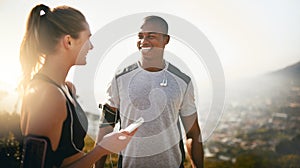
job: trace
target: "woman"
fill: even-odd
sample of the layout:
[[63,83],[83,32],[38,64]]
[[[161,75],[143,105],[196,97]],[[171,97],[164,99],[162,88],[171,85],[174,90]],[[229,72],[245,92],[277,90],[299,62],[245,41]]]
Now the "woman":
[[[22,92],[21,125],[21,129],[24,136],[24,150],[22,166],[25,167],[91,167],[93,163],[103,156],[112,152],[118,152],[125,148],[132,135],[122,131],[108,135],[99,143],[95,147],[92,151],[86,154],[82,152],[87,128],[87,120],[82,109],[75,99],[75,89],[72,83],[65,81],[67,75],[70,68],[74,65],[85,65],[87,52],[93,48],[93,46],[89,39],[91,35],[88,23],[81,12],[73,8],[65,6],[58,7],[51,10],[48,6],[42,4],[35,6],[31,11],[27,23],[26,31],[20,49],[20,60],[22,67],[23,75],[23,79],[20,85]],[[121,135],[126,137],[124,141],[117,138]]]

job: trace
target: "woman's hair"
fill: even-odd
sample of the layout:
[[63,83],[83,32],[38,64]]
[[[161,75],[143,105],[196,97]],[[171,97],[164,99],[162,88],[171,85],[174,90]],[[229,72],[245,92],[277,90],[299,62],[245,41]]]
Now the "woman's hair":
[[42,66],[46,56],[55,52],[59,39],[65,35],[69,35],[73,38],[78,38],[80,32],[85,29],[84,24],[86,20],[83,14],[79,11],[73,8],[66,6],[61,6],[51,9],[45,5],[41,4],[34,7],[31,11],[28,17],[25,34],[20,48],[20,60],[23,72],[22,76],[23,78],[20,84],[21,88],[25,88],[27,84],[32,78],[39,70]]

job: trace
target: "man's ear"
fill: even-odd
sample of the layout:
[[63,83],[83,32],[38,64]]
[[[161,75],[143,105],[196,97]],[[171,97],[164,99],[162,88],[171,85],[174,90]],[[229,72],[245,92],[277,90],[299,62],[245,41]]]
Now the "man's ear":
[[165,45],[169,43],[170,37],[169,35],[165,35],[164,37]]
[[72,37],[69,35],[65,35],[63,38],[63,44],[65,48],[69,49],[71,47],[72,43]]

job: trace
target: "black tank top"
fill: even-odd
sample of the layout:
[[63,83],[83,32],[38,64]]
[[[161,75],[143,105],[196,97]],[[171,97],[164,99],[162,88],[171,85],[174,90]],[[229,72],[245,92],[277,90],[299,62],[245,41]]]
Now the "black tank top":
[[[51,151],[51,153],[47,153],[47,157],[46,166],[48,162],[51,166],[51,164],[59,168],[61,164],[64,159],[77,153],[83,149],[84,145],[84,139],[86,135],[88,127],[88,121],[84,111],[76,100],[75,95],[74,96],[68,87],[69,91],[69,92],[74,99],[76,106],[71,102],[66,94],[62,88],[51,79],[50,78],[46,76],[41,74],[36,74],[38,75],[35,75],[34,79],[38,79],[43,80],[52,84],[58,87],[64,94],[66,98],[67,113],[67,117],[63,124],[61,132],[61,135],[58,147],[54,152],[50,147]],[[50,142],[48,137],[45,138]]]

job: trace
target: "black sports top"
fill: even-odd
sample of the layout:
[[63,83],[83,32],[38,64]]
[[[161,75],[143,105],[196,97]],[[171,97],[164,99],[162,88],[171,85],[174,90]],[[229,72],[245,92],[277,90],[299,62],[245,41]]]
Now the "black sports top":
[[58,147],[55,151],[52,151],[51,145],[50,141],[48,137],[32,135],[28,135],[25,139],[26,144],[26,138],[31,137],[41,137],[47,140],[48,142],[47,150],[46,154],[45,167],[54,167],[52,166],[60,167],[64,159],[75,154],[83,149],[84,145],[84,140],[88,127],[88,121],[86,116],[83,110],[79,104],[76,100],[75,97],[70,90],[70,88],[68,88],[71,95],[74,99],[76,106],[71,102],[62,88],[57,84],[53,80],[46,76],[41,74],[34,75],[34,79],[40,79],[55,85],[63,92],[66,98],[67,113],[67,117],[62,126],[61,135]]

